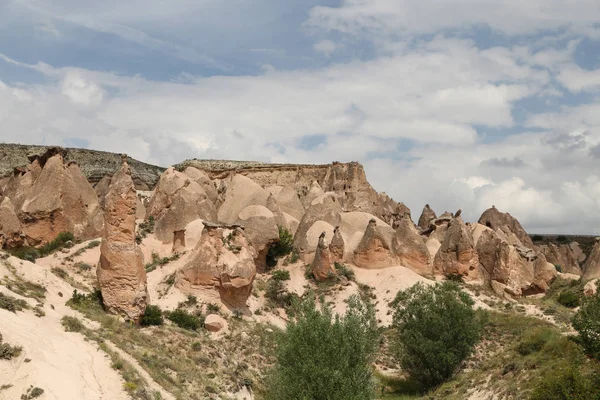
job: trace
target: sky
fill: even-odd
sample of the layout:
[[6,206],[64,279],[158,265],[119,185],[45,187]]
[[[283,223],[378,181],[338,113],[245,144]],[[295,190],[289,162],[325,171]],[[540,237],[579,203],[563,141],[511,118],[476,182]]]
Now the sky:
[[481,213],[492,205],[517,217],[528,231],[538,233],[600,234],[600,2],[594,0],[305,0],[0,0],[0,142],[57,145],[125,153],[144,162],[167,166],[191,157],[300,163],[361,162],[373,187],[408,205],[416,219],[427,202],[439,213],[461,209],[466,220],[476,221]]

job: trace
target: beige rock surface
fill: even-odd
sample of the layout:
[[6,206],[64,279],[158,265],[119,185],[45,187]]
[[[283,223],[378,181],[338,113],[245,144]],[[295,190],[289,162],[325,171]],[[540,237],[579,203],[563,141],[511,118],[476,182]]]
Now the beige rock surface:
[[105,201],[105,227],[100,250],[101,254],[97,270],[98,281],[102,294],[105,307],[108,312],[120,315],[131,321],[138,322],[145,309],[148,302],[147,285],[142,253],[135,240],[135,228],[136,192],[128,164],[124,160],[121,170],[114,174],[111,180],[110,188]]
[[562,272],[574,274],[578,275],[582,275],[582,273],[577,257],[573,251],[572,247],[568,244],[563,244],[557,245],[553,243],[549,243],[548,245],[540,247],[548,262],[561,267]]
[[431,208],[428,203],[426,204],[423,209],[418,221],[418,226],[423,230],[429,229],[429,225],[431,221],[437,218],[436,213]]
[[314,259],[311,265],[311,270],[313,275],[317,281],[322,281],[336,277],[336,272],[333,258],[325,241],[326,232],[322,232],[319,239]]
[[392,249],[400,264],[411,269],[416,272],[423,275],[429,275],[433,272],[430,260],[430,252],[423,238],[407,213],[398,223],[392,243]]
[[210,200],[214,204],[217,199],[217,191],[215,183],[212,181],[204,171],[197,169],[193,167],[188,167],[182,172],[186,175],[201,186]]
[[442,243],[434,258],[433,267],[434,273],[446,275],[455,274],[462,275],[465,280],[477,280],[481,278],[479,268],[479,261],[471,233],[460,216],[452,220],[449,226]]
[[269,192],[264,189],[251,179],[239,174],[235,174],[228,180],[223,202],[218,210],[218,221],[228,224],[233,224],[238,218],[241,211],[248,206],[257,205],[266,206],[267,200],[269,196]]
[[333,233],[333,236],[329,245],[329,250],[332,258],[334,262],[341,262],[344,260],[345,252],[345,243],[343,237],[339,228],[339,226],[335,226]]
[[225,328],[227,324],[225,320],[220,316],[216,314],[210,314],[206,316],[204,324],[205,329],[211,332],[218,332]]
[[175,286],[188,295],[206,291],[214,291],[218,292],[222,301],[229,306],[236,308],[244,308],[251,291],[256,272],[254,261],[256,257],[256,252],[248,242],[242,229],[234,226],[222,226],[207,224],[202,233],[201,237],[184,267],[177,272]]
[[496,231],[499,228],[507,227],[510,232],[514,233],[524,246],[534,249],[535,247],[531,239],[527,233],[523,228],[517,219],[512,216],[508,213],[503,213],[501,212],[493,206],[487,210],[480,216],[478,223],[489,227]]
[[264,206],[256,205],[251,205],[243,209],[240,213],[236,224],[243,226],[246,238],[250,244],[256,251],[256,257],[254,260],[257,271],[262,272],[267,270],[266,260],[267,254],[271,246],[279,240],[279,230],[276,217],[273,212]]
[[388,235],[385,229],[378,228],[376,219],[371,219],[366,229],[362,239],[354,252],[354,264],[359,267],[363,268],[372,269],[385,268],[397,265],[398,261],[395,257],[392,251],[392,236]]
[[7,247],[9,248],[21,246],[25,243],[23,234],[21,224],[14,210],[14,206],[8,197],[5,197],[0,203],[0,248]]
[[596,279],[600,278],[600,239],[596,237],[596,241],[590,253],[587,258],[585,263],[583,267],[583,280],[589,280]]
[[[341,206],[331,198],[327,198],[322,204],[316,204],[309,207],[300,222],[295,234],[294,241],[295,246],[301,254],[306,253],[312,260],[312,254],[316,249],[318,241],[318,237],[321,232],[325,231],[331,239],[334,227],[340,225],[341,220],[340,217]],[[314,224],[319,223],[319,225]]]

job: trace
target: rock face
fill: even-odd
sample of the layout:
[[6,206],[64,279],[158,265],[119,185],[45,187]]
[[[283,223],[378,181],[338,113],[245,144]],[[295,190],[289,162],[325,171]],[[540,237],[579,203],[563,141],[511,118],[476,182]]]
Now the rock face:
[[46,243],[52,240],[61,232],[72,232],[76,238],[84,240],[99,237],[102,233],[103,217],[96,193],[75,163],[66,163],[64,157],[66,153],[63,148],[52,148],[43,155],[32,157],[30,166],[15,173],[6,185],[4,196],[9,198],[13,204],[15,213],[18,217],[29,245],[34,245]]
[[188,176],[171,167],[162,174],[149,202],[146,215],[155,217],[155,236],[164,243],[171,243],[173,239],[173,232],[184,229],[187,224],[197,219],[215,221],[217,217],[216,208],[201,185],[194,181]]
[[340,225],[341,218],[340,215],[341,207],[332,197],[326,197],[322,203],[311,205],[302,218],[296,231],[294,239],[294,245],[298,250],[302,257],[305,254],[308,259],[302,258],[309,263],[312,258],[313,254],[316,250],[318,242],[318,238],[321,232],[325,231],[329,237],[333,237],[333,231],[334,227]]
[[392,242],[392,249],[400,264],[422,275],[427,275],[432,273],[432,267],[430,261],[430,253],[424,240],[407,214],[405,217],[400,220]]
[[452,220],[445,235],[442,243],[434,258],[433,269],[435,273],[446,275],[459,275],[463,276],[465,280],[476,280],[480,278],[479,268],[479,261],[471,233],[460,216]]
[[331,254],[325,242],[325,237],[326,233],[324,231],[319,237],[319,239],[314,259],[311,265],[311,270],[313,275],[317,281],[323,281],[332,278],[336,276],[336,271],[334,266],[334,262]]
[[236,223],[244,227],[245,235],[248,241],[256,251],[255,265],[259,272],[265,272],[267,267],[266,260],[268,251],[273,244],[279,241],[279,231],[276,218],[272,211],[263,206],[252,205],[246,207],[240,212],[239,217]]
[[600,238],[596,238],[596,241],[583,267],[583,280],[589,280],[596,279],[600,278]]
[[184,292],[190,294],[197,294],[207,290],[217,290],[222,301],[232,307],[237,308],[245,307],[247,299],[250,295],[256,272],[254,261],[256,257],[256,252],[248,242],[241,226],[213,224],[205,222],[205,226],[200,239],[196,245],[187,263],[176,275],[176,286]]
[[584,289],[584,295],[587,297],[595,296],[597,294],[598,286],[598,279],[593,279],[585,284]]
[[216,314],[210,314],[206,316],[204,324],[205,329],[212,332],[217,332],[221,330],[225,327],[226,323],[224,319],[218,315]]
[[223,201],[218,210],[218,221],[228,224],[233,224],[238,218],[241,211],[248,206],[255,205],[266,206],[269,193],[259,185],[251,179],[239,174],[235,174],[228,180],[224,195]]
[[549,285],[556,276],[557,272],[553,265],[547,262],[543,254],[536,254],[530,249],[520,246],[515,246],[509,243],[503,236],[498,234],[501,230],[495,231],[484,228],[477,240],[476,250],[481,264],[494,289],[499,295],[508,294],[515,297],[544,292],[548,289]]
[[418,226],[423,230],[427,230],[431,221],[437,218],[436,213],[431,208],[428,203],[426,204],[422,211],[421,215],[419,218],[418,222]]
[[375,218],[369,222],[362,239],[354,253],[354,264],[362,268],[371,269],[384,268],[393,266],[398,263],[392,252],[392,238],[386,234],[384,230],[378,228]]
[[0,249],[5,247],[10,248],[22,246],[24,243],[24,237],[19,219],[15,213],[13,205],[9,198],[5,197],[0,204]]
[[571,246],[567,244],[556,245],[550,242],[547,246],[541,246],[541,249],[545,256],[548,262],[561,267],[562,272],[578,275],[582,275],[582,272],[579,266],[579,264]]
[[344,260],[345,248],[345,243],[340,231],[339,226],[335,226],[333,233],[333,237],[329,245],[329,249],[332,258],[334,262],[340,262]]
[[105,307],[108,312],[120,315],[131,321],[138,322],[145,310],[148,300],[146,280],[146,274],[143,263],[143,255],[135,240],[136,193],[128,164],[124,158],[121,170],[114,174],[111,180],[111,184],[105,200],[105,224],[102,242],[100,249],[101,254],[97,270],[97,276]]
[[535,247],[531,239],[517,219],[513,217],[508,213],[503,213],[496,209],[494,205],[493,207],[484,212],[479,219],[478,223],[489,227],[496,232],[498,229],[507,230],[502,228],[508,228],[508,230],[516,235],[516,236],[524,246],[534,249]]

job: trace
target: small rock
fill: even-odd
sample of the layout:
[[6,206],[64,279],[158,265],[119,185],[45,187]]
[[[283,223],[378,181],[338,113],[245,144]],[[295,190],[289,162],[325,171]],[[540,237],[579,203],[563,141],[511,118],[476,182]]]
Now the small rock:
[[63,248],[62,247],[61,252],[66,254],[70,252],[71,251],[67,248]]
[[273,330],[271,328],[267,328],[265,331],[269,333],[273,333]]
[[584,287],[584,294],[587,298],[588,297],[594,296],[597,292],[597,283],[598,279],[594,279],[594,280],[587,282],[585,286]]
[[242,339],[246,339],[250,336],[245,332],[241,332],[241,335],[240,335]]
[[225,322],[223,318],[216,314],[210,314],[206,317],[204,325],[207,330],[213,332],[217,332],[224,328],[225,324]]

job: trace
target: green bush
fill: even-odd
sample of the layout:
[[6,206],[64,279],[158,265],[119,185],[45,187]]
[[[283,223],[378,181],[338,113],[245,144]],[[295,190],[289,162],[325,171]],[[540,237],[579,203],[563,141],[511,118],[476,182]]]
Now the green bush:
[[530,398],[532,400],[588,400],[600,398],[600,393],[597,380],[583,375],[577,367],[572,365],[566,365],[563,367],[552,370],[543,377],[534,390]]
[[575,315],[572,320],[572,326],[579,334],[577,339],[587,353],[591,356],[600,360],[600,295],[596,295],[584,299],[583,304],[580,309]]
[[580,304],[580,295],[574,290],[568,289],[561,291],[557,299],[557,302],[562,305],[569,308],[577,308]]
[[562,273],[563,271],[561,265],[557,264],[554,264],[554,266],[557,272]]
[[24,309],[28,309],[29,307],[26,301],[22,299],[18,299],[12,296],[0,293],[0,309],[5,309],[11,312],[15,313]]
[[355,274],[353,270],[348,267],[343,263],[334,262],[334,266],[338,274],[338,275],[346,277],[347,279],[351,281],[355,280]]
[[44,390],[38,387],[36,387],[30,386],[27,390],[25,394],[21,395],[21,400],[32,400],[39,397],[40,396],[44,393]]
[[194,331],[202,327],[204,323],[204,318],[200,316],[193,315],[184,310],[180,309],[176,309],[168,314],[167,318],[181,328]]
[[0,336],[0,360],[10,360],[13,358],[17,357],[21,354],[22,350],[22,347],[18,346],[11,346],[11,345],[7,343],[3,343],[3,338],[1,333]]
[[10,249],[11,254],[17,257],[34,263],[37,258],[46,257],[55,251],[66,246],[71,247],[75,240],[75,238],[73,234],[69,232],[62,232],[52,241],[38,248],[25,246],[11,250]]
[[82,322],[77,318],[69,316],[65,316],[61,319],[61,323],[67,332],[79,332],[83,330],[85,328]]
[[293,235],[286,229],[280,226],[279,227],[279,240],[270,246],[266,258],[266,263],[268,268],[272,268],[277,264],[277,260],[281,257],[285,256],[291,253],[293,249]]
[[564,243],[568,241],[567,237],[563,235],[559,235],[560,236],[557,236],[556,240],[558,241],[556,242]]
[[548,327],[537,327],[525,333],[523,339],[519,342],[517,346],[517,350],[521,355],[525,356],[540,351],[546,344],[560,335],[554,330]]
[[143,315],[140,320],[141,326],[150,326],[154,325],[158,326],[163,324],[164,320],[163,321],[162,311],[158,305],[154,305],[147,306]]
[[283,281],[279,279],[272,278],[268,280],[265,292],[265,297],[273,302],[276,306],[284,308],[288,308],[292,306],[294,302],[298,297],[295,293],[291,293],[284,288]]
[[274,280],[283,281],[290,280],[290,275],[289,271],[285,270],[276,270],[272,272],[272,277],[270,278]]
[[375,398],[371,364],[374,360],[375,353],[379,342],[374,311],[370,305],[361,302],[357,296],[353,296],[349,299],[347,313],[342,317],[334,316],[332,311],[324,303],[317,307],[313,299],[306,300],[299,305],[294,318],[288,322],[286,330],[279,334],[275,366],[267,378],[267,390],[265,398],[269,400],[293,399],[320,400],[358,400]]
[[420,283],[404,291],[399,292],[391,305],[394,310],[393,324],[398,332],[396,350],[401,366],[414,380],[419,382],[426,388],[433,387],[452,377],[463,360],[470,355],[475,345],[479,341],[483,325],[472,307],[474,303],[470,296],[461,290],[456,283],[448,281],[431,286],[426,286]]

